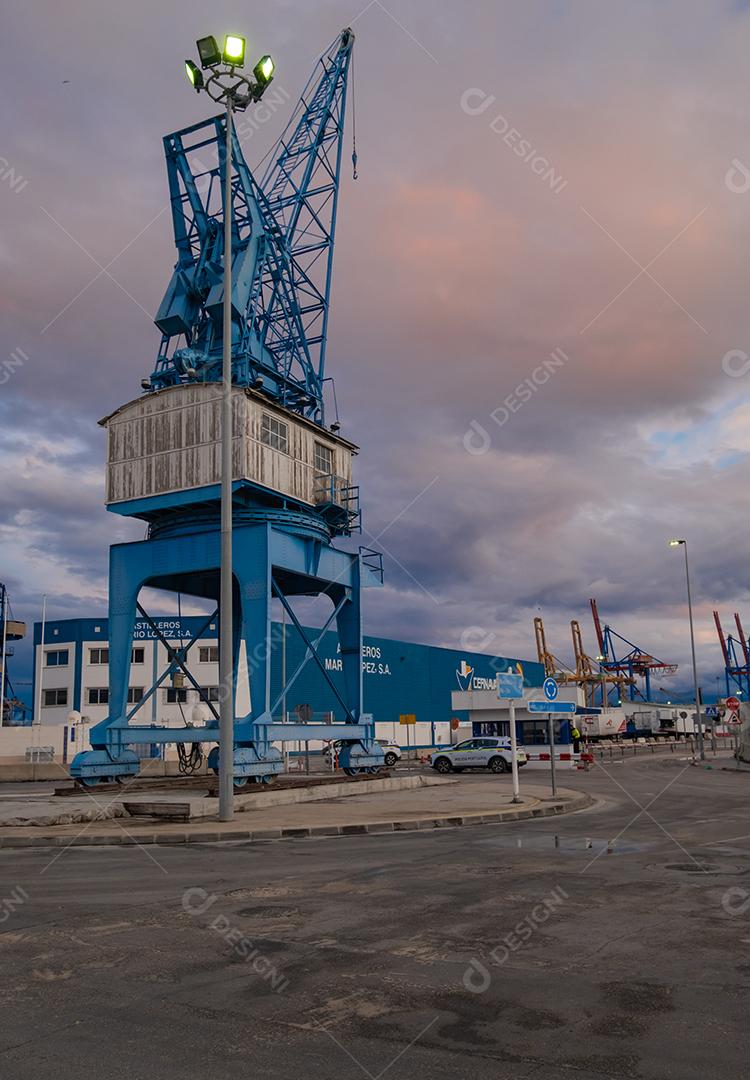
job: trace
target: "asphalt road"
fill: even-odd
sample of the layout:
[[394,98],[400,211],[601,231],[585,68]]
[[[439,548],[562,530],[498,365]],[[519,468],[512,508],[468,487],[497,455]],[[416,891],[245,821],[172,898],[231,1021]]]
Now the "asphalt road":
[[750,777],[653,760],[597,769],[577,783],[602,797],[598,807],[565,818],[429,832],[202,847],[96,848],[0,852],[0,1074],[10,1080],[178,1080],[248,1076],[296,1080],[442,1078],[702,1079],[750,1076]]

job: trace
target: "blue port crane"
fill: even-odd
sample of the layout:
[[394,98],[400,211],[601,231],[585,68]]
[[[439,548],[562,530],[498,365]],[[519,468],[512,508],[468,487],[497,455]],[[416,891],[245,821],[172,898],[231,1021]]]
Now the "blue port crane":
[[725,676],[726,696],[737,695],[745,701],[750,701],[750,643],[744,632],[739,614],[735,612],[734,617],[737,632],[736,636],[730,634],[725,636],[718,611],[713,612],[725,668]]
[[666,676],[674,675],[678,669],[678,665],[662,661],[619,634],[609,625],[602,626],[596,600],[591,598],[590,603],[595,630],[601,658],[599,662],[602,670],[620,678],[628,687],[628,696],[630,700],[642,699],[651,702],[651,676],[655,674]]
[[[332,541],[359,528],[358,488],[351,484],[350,466],[357,447],[339,434],[339,422],[327,423],[324,397],[326,345],[347,94],[354,35],[347,27],[320,58],[260,181],[242,155],[242,127],[233,128],[231,144],[232,274],[231,319],[232,405],[237,417],[232,481],[234,602],[232,639],[235,787],[271,780],[283,767],[279,742],[340,739],[339,762],[351,774],[375,770],[383,761],[372,716],[362,712],[362,589],[383,584],[382,555],[367,549],[343,550]],[[224,183],[228,165],[223,114],[165,136],[164,145],[177,261],[154,321],[162,336],[154,370],[141,384],[145,394],[101,420],[108,433],[107,509],[148,522],[147,539],[111,547],[109,595],[109,716],[90,730],[91,749],[75,756],[70,774],[87,785],[126,778],[139,772],[138,746],[209,744],[218,742],[218,711],[185,664],[196,638],[177,649],[170,647],[140,601],[142,589],[162,589],[219,604],[220,524],[217,462],[218,396],[223,350]],[[211,713],[207,723],[176,728],[142,721],[143,707],[163,688],[188,682]],[[143,617],[166,649],[167,666],[137,703],[128,699],[132,637],[136,617]],[[316,665],[338,709],[334,720],[315,722],[301,705],[296,723],[283,712],[285,697],[307,663]],[[278,601],[305,645],[304,659],[287,678],[281,697],[271,700],[271,657],[279,642],[273,638],[272,601]],[[295,597],[324,597],[333,608],[321,629],[309,632],[293,609]],[[336,682],[317,650],[326,630],[336,625],[343,680]],[[243,700],[238,673],[243,664],[250,692]],[[208,756],[209,768],[218,769],[217,746]],[[201,633],[216,623],[217,606]]]

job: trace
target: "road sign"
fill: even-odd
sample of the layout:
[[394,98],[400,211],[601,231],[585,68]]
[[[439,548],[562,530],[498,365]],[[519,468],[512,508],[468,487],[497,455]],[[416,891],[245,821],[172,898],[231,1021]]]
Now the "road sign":
[[707,705],[704,709],[705,717],[718,717],[718,707],[714,705]]
[[416,724],[416,714],[400,714],[399,719],[399,723],[402,725],[412,725]]
[[503,699],[523,698],[523,676],[519,674],[508,673],[498,675],[498,698]]
[[553,704],[547,701],[541,700],[536,700],[527,702],[527,707],[530,712],[548,713],[557,714],[568,714],[575,713],[578,705],[574,702],[558,701]]
[[738,698],[734,696],[729,696],[726,700],[725,704],[727,709],[734,712],[738,711],[740,706],[740,702]]
[[554,701],[558,698],[559,689],[558,685],[553,678],[548,677],[544,680],[543,689],[545,696],[548,701]]

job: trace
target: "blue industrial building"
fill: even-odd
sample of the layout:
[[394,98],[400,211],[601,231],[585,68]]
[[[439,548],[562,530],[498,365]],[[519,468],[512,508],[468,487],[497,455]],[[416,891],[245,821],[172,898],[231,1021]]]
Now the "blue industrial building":
[[[469,714],[451,709],[451,692],[460,689],[492,689],[498,671],[521,670],[526,686],[540,687],[545,673],[538,662],[365,636],[363,650],[363,705],[382,733],[382,724],[398,724],[401,714],[415,715],[421,743],[447,742],[451,718],[467,723]],[[42,693],[38,696],[35,682],[34,701],[41,700],[41,723],[64,723],[71,710],[89,715],[92,720],[104,719],[108,711],[108,623],[106,618],[51,621],[45,627]],[[219,684],[216,659],[217,623],[209,623],[204,634],[198,637],[207,620],[202,616],[161,616],[154,620],[165,640],[182,646],[196,639],[189,653],[189,665],[199,685],[210,693]],[[315,721],[344,720],[343,709],[316,665],[307,663],[278,713],[294,714],[299,706],[309,706]],[[135,626],[130,677],[131,704],[136,703],[169,662],[165,648],[147,622],[141,619]],[[272,697],[281,697],[284,669],[291,674],[303,660],[305,645],[295,627],[274,622],[270,642]],[[199,700],[199,694],[188,686],[178,691],[168,685],[146,702],[136,722],[157,722],[178,716]],[[327,632],[318,646],[328,677],[343,691],[344,676],[337,633]],[[41,623],[34,624],[35,680],[40,668]],[[252,693],[254,658],[251,654],[245,659]]]

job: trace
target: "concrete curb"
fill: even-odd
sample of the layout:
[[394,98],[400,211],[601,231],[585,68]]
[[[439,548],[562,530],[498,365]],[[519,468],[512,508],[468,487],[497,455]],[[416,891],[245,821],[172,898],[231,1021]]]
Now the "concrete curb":
[[88,846],[166,845],[229,842],[261,842],[273,840],[320,838],[340,836],[367,835],[411,831],[427,831],[440,828],[452,828],[558,816],[589,808],[595,804],[595,799],[587,794],[581,794],[575,799],[550,803],[518,810],[503,810],[492,813],[399,820],[371,823],[293,827],[248,831],[241,830],[213,831],[198,829],[188,831],[158,832],[131,835],[124,831],[108,834],[68,836],[39,835],[0,837],[0,849]]

